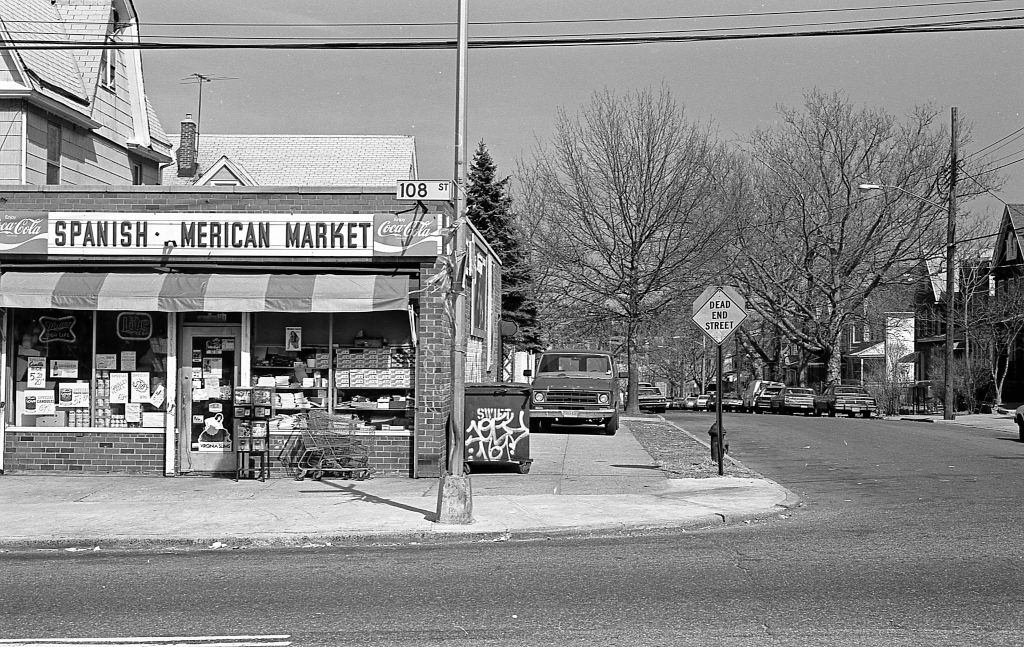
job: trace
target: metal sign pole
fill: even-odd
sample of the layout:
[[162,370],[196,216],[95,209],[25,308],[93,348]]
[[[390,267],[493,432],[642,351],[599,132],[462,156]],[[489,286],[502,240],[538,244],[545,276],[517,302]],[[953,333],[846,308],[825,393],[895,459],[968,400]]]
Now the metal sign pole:
[[724,441],[725,431],[723,425],[722,413],[723,409],[723,349],[722,344],[717,344],[717,367],[716,390],[716,425],[718,430],[717,439],[717,452],[718,474],[723,476],[724,472],[723,459],[724,461]]

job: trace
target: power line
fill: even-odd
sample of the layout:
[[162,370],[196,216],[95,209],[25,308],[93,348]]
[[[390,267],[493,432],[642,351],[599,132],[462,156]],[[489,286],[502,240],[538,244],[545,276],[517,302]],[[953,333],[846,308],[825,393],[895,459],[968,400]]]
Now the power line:
[[994,148],[992,152],[1019,138],[1024,135],[1024,125],[1022,127],[986,146],[979,149],[967,157],[973,157],[979,155],[987,149],[999,144],[1005,140],[1010,139],[1001,145]]
[[[530,20],[474,21],[470,25],[479,26],[569,24],[658,21],[721,18],[745,18],[771,16],[892,10],[959,5],[1002,3],[1010,0],[955,0],[943,2],[880,5],[865,7],[849,7],[740,13],[699,14],[668,16]],[[456,26],[455,21],[425,21],[421,22],[398,22],[296,23],[208,22],[140,22],[144,26],[163,26],[258,27],[389,27]],[[20,19],[4,19],[5,23],[22,23],[51,24],[59,21]],[[85,25],[107,25],[107,21],[60,21],[66,24]]]
[[[469,40],[468,47],[476,49],[486,49],[536,47],[559,47],[648,44],[682,42],[702,42],[836,36],[847,36],[999,31],[1024,29],[1024,24],[1010,24],[1016,21],[1022,21],[1024,17],[1003,17],[890,26],[842,29],[772,32],[749,34],[728,33],[724,34],[683,34],[624,36],[576,36],[481,38]],[[455,40],[444,38],[410,41],[402,41],[390,39],[358,41],[283,42],[261,43],[218,42],[188,43],[153,41],[124,43],[73,41],[65,42],[42,40],[14,40],[0,43],[0,50],[7,49],[89,50],[96,49],[147,50],[250,49],[281,50],[350,50],[453,49],[458,45]]]
[[[668,30],[660,31],[649,30],[633,32],[595,32],[578,35],[590,37],[618,37],[655,36],[685,33],[689,34],[715,32],[730,30],[739,31],[767,29],[788,29],[890,22],[902,22],[913,20],[948,18],[956,18],[981,15],[1002,14],[1021,11],[1019,8],[923,15],[912,17],[877,18],[809,23],[794,23],[774,25],[761,25]],[[148,36],[152,38],[169,38],[181,40],[220,40],[232,42],[263,41],[285,42],[290,41],[309,41],[318,38],[313,36],[244,36],[202,35],[180,35],[160,34]],[[423,37],[387,37],[388,42],[397,42],[420,41]],[[560,35],[527,35],[518,38],[567,38],[573,36],[568,34]],[[351,42],[359,39],[355,37],[336,37],[330,42]],[[38,35],[38,32],[9,30],[10,35]],[[1008,18],[1024,20],[1024,14]]]

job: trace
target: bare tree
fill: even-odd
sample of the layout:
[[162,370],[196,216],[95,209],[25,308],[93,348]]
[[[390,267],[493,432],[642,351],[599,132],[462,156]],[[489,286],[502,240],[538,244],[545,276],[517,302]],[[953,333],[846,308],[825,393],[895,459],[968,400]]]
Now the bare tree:
[[706,283],[706,266],[719,257],[724,218],[721,208],[721,189],[735,171],[730,155],[709,126],[690,123],[667,89],[658,92],[642,91],[622,98],[607,91],[596,94],[577,116],[559,112],[554,139],[549,149],[540,148],[525,172],[541,198],[532,205],[539,262],[547,269],[543,277],[549,314],[556,313],[561,320],[598,326],[614,323],[625,337],[629,374],[627,411],[636,411],[638,341],[648,323],[688,296],[692,299]]
[[[901,121],[881,110],[854,106],[842,94],[808,93],[801,109],[781,108],[779,123],[754,133],[749,141],[751,187],[742,219],[737,219],[736,238],[744,262],[735,277],[748,291],[748,307],[781,326],[786,336],[800,348],[823,357],[827,382],[840,379],[840,345],[843,329],[863,316],[867,302],[877,290],[903,282],[917,264],[943,250],[946,218],[944,190],[947,186],[949,137],[934,107],[917,107]],[[976,162],[966,165],[975,181],[957,195],[962,200],[983,190],[991,178]],[[857,188],[862,183],[893,185],[904,189],[862,194]]]

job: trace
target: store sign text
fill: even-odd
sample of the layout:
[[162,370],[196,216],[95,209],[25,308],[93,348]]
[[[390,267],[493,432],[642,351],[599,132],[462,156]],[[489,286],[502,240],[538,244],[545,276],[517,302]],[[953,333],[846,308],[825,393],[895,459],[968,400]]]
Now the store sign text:
[[441,236],[436,214],[419,215],[414,218],[401,214],[142,213],[88,212],[3,212],[0,222],[0,253],[85,255],[286,256],[350,256],[435,255],[439,253]]

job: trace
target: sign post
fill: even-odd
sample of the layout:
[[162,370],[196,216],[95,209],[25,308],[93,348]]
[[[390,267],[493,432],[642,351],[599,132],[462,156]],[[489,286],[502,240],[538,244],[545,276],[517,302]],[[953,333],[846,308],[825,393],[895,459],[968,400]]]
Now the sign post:
[[712,458],[717,460],[719,476],[724,474],[723,464],[725,449],[724,438],[725,434],[722,419],[723,383],[723,344],[738,328],[747,315],[745,309],[745,300],[736,289],[730,286],[710,286],[693,303],[693,322],[717,345],[716,396],[716,421],[709,433],[711,437]]

